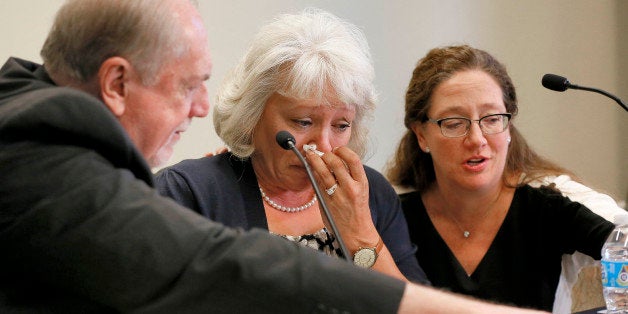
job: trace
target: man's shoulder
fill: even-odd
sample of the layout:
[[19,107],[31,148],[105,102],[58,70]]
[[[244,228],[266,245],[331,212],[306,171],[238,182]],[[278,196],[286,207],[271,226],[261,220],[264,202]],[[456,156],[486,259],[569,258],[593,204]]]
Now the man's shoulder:
[[67,144],[74,143],[78,145],[94,147],[98,144],[102,147],[108,147],[121,149],[123,145],[128,148],[132,145],[122,126],[116,118],[100,100],[86,93],[72,88],[51,86],[26,91],[0,102],[0,120],[2,124],[0,130],[7,135],[9,134],[17,140],[46,140],[42,142],[57,141],[62,141]]
[[63,121],[70,121],[74,118],[84,120],[94,114],[114,118],[103,103],[95,97],[75,88],[56,86],[48,76],[42,66],[25,60],[10,58],[0,72],[0,119],[6,120],[19,117],[21,122],[28,122],[33,120],[24,117],[27,116],[33,117],[42,116],[48,118],[54,118],[60,115]]
[[99,99],[87,93],[74,88],[57,86],[48,78],[43,69],[35,64],[23,64],[13,60],[14,65],[5,65],[0,84],[0,134],[7,144],[34,143],[42,147],[61,147],[92,151],[103,157],[115,167],[132,169],[136,176],[150,183],[152,179],[148,167],[140,154],[117,119]]

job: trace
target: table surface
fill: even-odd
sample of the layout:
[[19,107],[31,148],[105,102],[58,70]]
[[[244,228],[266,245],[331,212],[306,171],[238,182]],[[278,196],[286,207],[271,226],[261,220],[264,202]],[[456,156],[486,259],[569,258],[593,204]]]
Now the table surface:
[[583,311],[572,313],[575,314],[593,314],[602,313],[606,313],[606,308],[604,307],[598,307],[600,308],[595,308]]

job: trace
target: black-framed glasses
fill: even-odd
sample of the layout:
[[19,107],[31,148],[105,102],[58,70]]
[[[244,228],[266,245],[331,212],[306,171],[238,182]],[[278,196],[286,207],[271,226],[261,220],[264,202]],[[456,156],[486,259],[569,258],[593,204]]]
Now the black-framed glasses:
[[508,127],[512,114],[508,113],[501,113],[499,114],[493,114],[485,116],[477,120],[474,120],[462,117],[458,117],[446,118],[435,120],[429,118],[425,121],[432,123],[437,124],[439,127],[443,136],[452,138],[464,136],[468,134],[472,122],[478,122],[481,130],[484,135],[489,135],[504,132]]

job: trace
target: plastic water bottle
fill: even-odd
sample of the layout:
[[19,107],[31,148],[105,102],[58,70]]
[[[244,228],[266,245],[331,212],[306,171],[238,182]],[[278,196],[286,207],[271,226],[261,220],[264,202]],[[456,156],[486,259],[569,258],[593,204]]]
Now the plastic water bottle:
[[628,214],[614,216],[616,228],[611,232],[602,249],[601,270],[603,293],[607,308],[607,313],[628,313]]

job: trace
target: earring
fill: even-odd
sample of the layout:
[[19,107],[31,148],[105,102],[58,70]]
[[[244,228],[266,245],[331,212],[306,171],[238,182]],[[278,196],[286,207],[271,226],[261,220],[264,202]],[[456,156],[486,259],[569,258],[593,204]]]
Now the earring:
[[425,150],[426,151],[424,152],[429,154],[430,152],[430,151],[429,147],[426,146]]
[[507,143],[510,144],[511,140],[510,136],[508,139],[507,137]]

